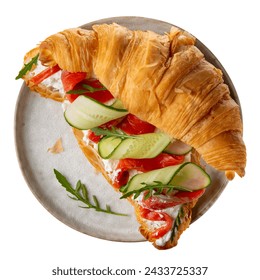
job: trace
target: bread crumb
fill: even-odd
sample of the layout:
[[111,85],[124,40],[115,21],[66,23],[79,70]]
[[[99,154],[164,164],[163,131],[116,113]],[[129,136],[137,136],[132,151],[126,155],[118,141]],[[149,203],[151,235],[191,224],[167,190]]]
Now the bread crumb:
[[47,151],[51,153],[56,154],[60,153],[64,151],[62,144],[62,140],[63,139],[59,138],[52,147],[48,148],[48,150]]
[[231,181],[232,180],[233,180],[235,176],[235,172],[230,170],[226,170],[228,171],[225,171],[226,178]]

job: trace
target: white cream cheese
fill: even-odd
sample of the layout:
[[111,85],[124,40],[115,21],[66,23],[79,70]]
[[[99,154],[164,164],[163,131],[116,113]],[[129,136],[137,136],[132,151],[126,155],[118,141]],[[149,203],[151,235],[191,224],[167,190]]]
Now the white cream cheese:
[[[182,205],[178,205],[174,207],[165,208],[167,209],[157,210],[156,212],[158,213],[163,212],[168,214],[173,220],[174,221],[177,217],[180,209]],[[151,232],[163,226],[166,223],[163,221],[154,221],[148,220],[143,218],[143,220]],[[163,246],[170,240],[172,233],[173,229],[171,229],[164,235],[160,238],[158,238],[155,242],[155,244],[159,246]],[[138,201],[137,199],[136,201]]]
[[32,76],[34,76],[38,74],[44,70],[48,68],[44,66],[43,66],[39,60],[38,59],[36,67],[34,68],[32,72],[31,71]]
[[161,247],[165,245],[166,244],[168,240],[170,240],[172,232],[172,230],[169,231],[162,237],[156,240],[155,243],[156,245]]
[[120,169],[116,169],[117,166],[119,162],[119,160],[110,160],[102,159],[103,165],[106,172],[112,181],[113,182],[114,182],[118,174],[121,170]]
[[42,80],[41,84],[47,87],[64,95],[65,93],[62,82],[61,81],[61,70],[47,78],[43,81]]
[[[66,94],[65,93],[61,79],[61,72],[62,72],[61,70],[53,74],[52,75],[41,82],[42,85],[49,88],[50,89],[58,92],[62,95]],[[39,60],[37,63],[37,65],[33,71],[31,73],[31,77],[35,76],[44,70],[48,68],[48,67],[43,66]]]
[[98,150],[98,144],[90,140],[88,137],[89,130],[81,130],[83,134],[84,135],[82,141],[83,139],[83,141],[86,145],[87,146],[91,145],[97,152]]
[[[177,217],[180,209],[182,205],[177,205],[177,206],[164,209],[160,210],[156,210],[157,213],[163,212],[169,215],[173,220],[174,221]],[[150,231],[153,231],[163,226],[166,223],[163,221],[153,221],[146,219],[143,218],[143,220],[147,226]],[[173,229],[172,229],[169,231],[163,236],[155,241],[156,245],[160,246],[164,246],[166,243],[166,242],[170,240],[172,233]],[[138,204],[142,206],[143,203],[142,203],[144,195],[142,192],[135,200]]]
[[[179,211],[182,205],[177,205],[177,206],[169,208],[167,208],[163,211],[172,217],[173,221],[177,218]],[[158,246],[163,246],[167,243],[166,242],[170,240],[172,233],[173,229],[172,229],[169,231],[163,236],[155,241],[155,244]]]

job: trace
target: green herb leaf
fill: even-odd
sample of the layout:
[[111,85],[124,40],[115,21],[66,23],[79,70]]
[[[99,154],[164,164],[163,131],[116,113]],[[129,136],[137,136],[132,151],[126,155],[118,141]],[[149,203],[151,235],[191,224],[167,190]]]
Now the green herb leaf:
[[72,94],[81,95],[87,93],[87,91],[85,90],[80,89],[78,90],[71,90],[66,92],[66,94]]
[[169,184],[166,185],[159,181],[154,181],[153,184],[148,184],[144,182],[140,184],[144,186],[142,188],[127,192],[127,185],[120,188],[120,191],[124,194],[120,197],[121,199],[129,197],[132,195],[134,195],[134,199],[136,199],[142,192],[147,191],[148,191],[144,197],[144,199],[148,199],[149,198],[153,195],[160,195],[165,190],[167,190],[167,193],[171,192],[173,190],[177,190],[191,192],[191,190],[186,188]]
[[36,65],[38,60],[39,54],[36,55],[36,56],[32,58],[30,62],[26,64],[24,64],[24,66],[19,72],[16,78],[15,78],[16,80],[22,78],[27,72],[31,70],[33,65],[35,64]]
[[128,138],[132,138],[141,137],[139,136],[128,135],[121,131],[117,130],[115,127],[111,127],[111,129],[104,129],[97,127],[90,129],[98,136],[102,135],[105,136],[109,136],[118,137],[123,139]]
[[107,90],[106,89],[105,87],[97,88],[92,87],[86,84],[82,84],[82,87],[85,89],[71,90],[65,93],[68,94],[73,94],[80,95],[91,92],[92,93],[99,91]]
[[179,210],[178,214],[174,222],[172,229],[171,238],[170,236],[171,243],[174,239],[175,235],[178,230],[178,228],[182,221],[181,221],[184,215],[184,211],[182,206]]
[[96,207],[98,209],[100,209],[100,207],[97,197],[93,195],[93,199]]
[[94,92],[106,90],[106,88],[104,86],[100,88],[95,88],[86,84],[82,84],[83,89],[84,88],[89,92]]
[[93,199],[94,203],[91,202],[88,196],[88,192],[86,187],[79,179],[76,185],[76,186],[75,190],[68,181],[65,176],[55,169],[54,168],[54,172],[57,179],[60,184],[65,188],[67,192],[68,192],[73,195],[72,196],[68,195],[71,199],[75,200],[80,201],[86,205],[86,206],[80,208],[93,209],[99,212],[103,212],[109,214],[117,215],[122,216],[126,216],[128,215],[112,211],[110,206],[106,205],[106,209],[102,209],[98,200],[96,196],[93,195]]

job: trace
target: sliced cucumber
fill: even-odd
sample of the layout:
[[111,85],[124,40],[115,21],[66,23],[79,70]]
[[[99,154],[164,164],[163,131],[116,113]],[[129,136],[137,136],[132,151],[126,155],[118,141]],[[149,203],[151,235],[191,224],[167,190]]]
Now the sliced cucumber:
[[160,182],[160,186],[167,186],[172,187],[172,189],[184,190],[189,191],[193,191],[205,188],[209,186],[211,182],[210,176],[205,172],[202,168],[195,164],[190,162],[187,162],[182,164],[163,168],[139,174],[133,176],[125,187],[121,188],[121,190],[124,194],[124,198],[130,195],[128,194],[139,193],[144,190],[156,188],[158,186],[158,182]]
[[125,109],[122,102],[120,101],[122,100],[116,99],[112,105],[110,105],[114,108],[121,109]]
[[[122,144],[123,139],[122,139],[118,137],[108,136],[101,139],[101,140],[98,145],[98,148],[99,154],[102,158],[107,159],[111,157],[111,155],[118,146],[121,142]],[[100,142],[104,143],[104,145],[100,145]]]
[[174,174],[180,167],[182,165],[177,165],[175,166],[171,166],[160,169],[158,169],[151,171],[143,173],[138,174],[132,177],[128,183],[126,188],[125,191],[130,192],[138,190],[144,187],[144,183],[148,185],[155,185],[155,182],[160,182],[164,185],[166,185],[171,181]]
[[192,147],[186,144],[179,140],[173,140],[166,148],[164,151],[171,154],[178,155],[184,155],[190,152],[192,148]]
[[[126,138],[122,140],[120,137],[106,137],[101,140],[98,145],[98,150],[101,157],[107,159],[115,159],[132,158],[136,159],[147,158],[153,158],[160,154],[169,143],[171,138],[166,134],[162,133],[148,133],[140,135]],[[121,139],[116,141],[116,138]]]
[[128,114],[128,112],[124,109],[120,109],[114,108],[110,106],[105,105],[93,99],[83,95],[80,95],[74,102],[69,105],[64,114],[66,121],[72,126],[79,129],[83,130],[92,128],[103,124],[114,119],[119,118]]
[[190,163],[184,163],[181,167],[173,176],[170,182],[170,184],[176,186],[181,187],[185,189],[190,189],[188,190],[193,191],[201,189],[206,187],[210,184],[211,180],[209,175],[199,166],[193,163],[189,162]]

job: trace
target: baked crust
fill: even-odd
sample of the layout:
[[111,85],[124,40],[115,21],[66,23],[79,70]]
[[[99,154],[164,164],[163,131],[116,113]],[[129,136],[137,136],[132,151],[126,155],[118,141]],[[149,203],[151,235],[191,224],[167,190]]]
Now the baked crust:
[[[132,31],[117,24],[102,24],[93,26],[93,30],[83,31],[72,29],[61,32],[49,37],[39,45],[40,59],[44,65],[53,65],[58,64],[63,69],[71,72],[78,71],[93,71],[100,81],[115,97],[121,100],[124,106],[129,112],[154,125],[174,138],[182,141],[195,148],[207,163],[220,171],[235,172],[241,177],[245,175],[246,155],[246,149],[242,137],[243,130],[239,107],[232,99],[227,85],[223,83],[222,72],[207,61],[201,52],[195,45],[195,38],[186,32],[173,27],[169,34],[160,35],[150,31]],[[73,46],[73,51],[68,51],[68,44],[70,50]],[[67,55],[60,51],[61,47]]]
[[[84,141],[83,140],[84,135],[82,131],[75,128],[72,129],[77,141],[79,146],[88,160],[91,164],[96,170],[97,172],[101,172],[102,174],[109,183],[112,187],[113,186],[113,182],[112,181],[106,172],[102,161],[99,155],[92,145],[86,145]],[[114,189],[118,191],[115,187]]]

